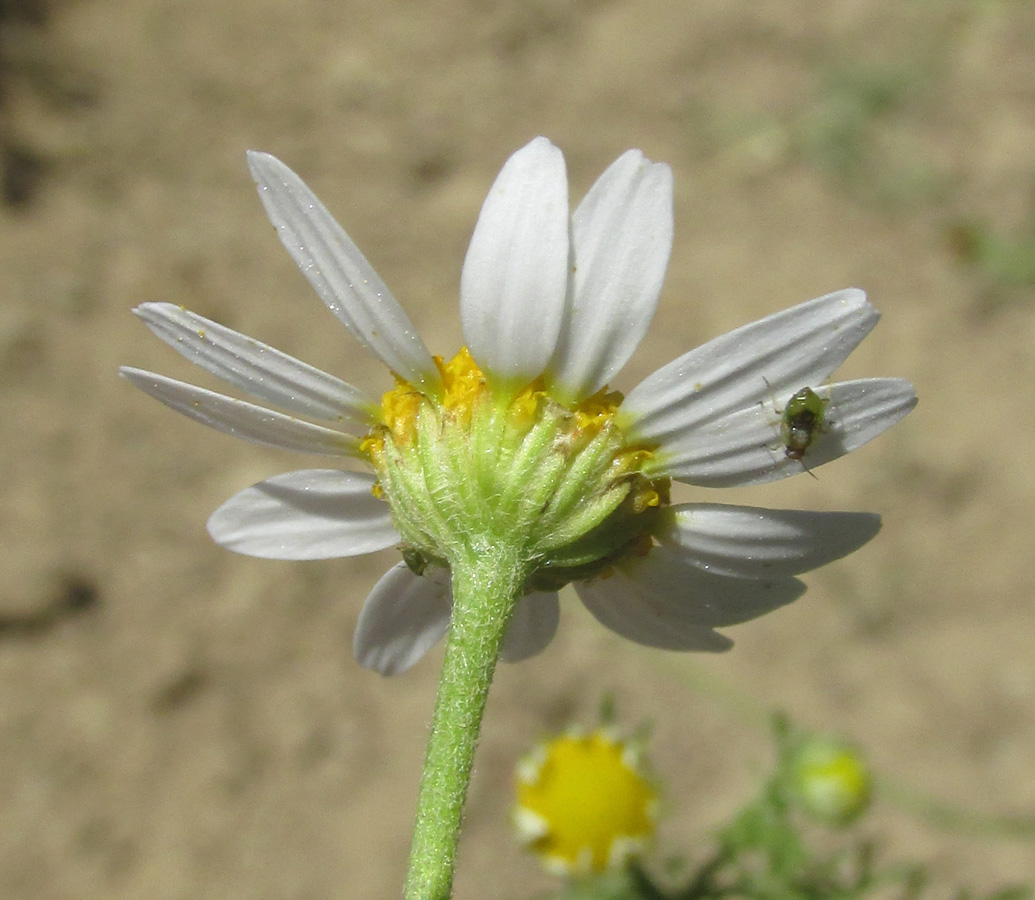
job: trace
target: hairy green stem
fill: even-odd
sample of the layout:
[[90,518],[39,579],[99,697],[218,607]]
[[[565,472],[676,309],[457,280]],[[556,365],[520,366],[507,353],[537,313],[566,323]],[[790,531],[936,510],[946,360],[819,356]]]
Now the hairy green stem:
[[405,892],[405,900],[448,900],[451,893],[464,804],[471,775],[474,755],[486,701],[506,627],[528,575],[527,566],[513,547],[496,546],[473,548],[461,559],[452,561],[453,613],[419,793],[416,821]]

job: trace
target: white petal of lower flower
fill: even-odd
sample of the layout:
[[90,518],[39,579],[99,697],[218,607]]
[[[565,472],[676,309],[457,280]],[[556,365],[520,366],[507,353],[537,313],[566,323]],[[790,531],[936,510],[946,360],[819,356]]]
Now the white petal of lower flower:
[[254,339],[170,303],[149,302],[133,310],[156,335],[193,363],[257,398],[298,414],[334,422],[363,436],[372,430],[374,404],[363,392],[341,380]]
[[270,154],[249,151],[247,157],[250,170],[258,186],[261,201],[283,244],[325,304],[363,345],[379,356],[391,370],[415,385],[437,383],[438,377],[431,356],[410,320],[368,261],[316,196],[292,170]]
[[625,638],[646,646],[667,650],[722,652],[732,647],[732,641],[710,628],[694,624],[652,603],[650,598],[641,596],[632,582],[618,572],[610,577],[575,583],[574,587],[583,603],[595,618],[608,628]]
[[555,635],[559,621],[559,600],[557,592],[534,592],[519,599],[506,629],[501,650],[501,657],[505,662],[515,663],[536,655],[546,648]]
[[466,344],[479,365],[499,378],[523,384],[541,374],[553,354],[561,327],[569,281],[569,213],[564,155],[545,138],[539,137],[511,156],[500,172],[484,203],[466,256],[461,277],[461,321]]
[[880,529],[880,516],[866,513],[780,510],[698,503],[674,506],[665,511],[659,527],[655,528],[654,537],[682,554],[686,562],[713,574],[755,578],[776,578],[794,575],[817,568],[853,552],[874,537]]
[[701,426],[688,428],[667,437],[646,470],[656,474],[663,473],[677,480],[696,485],[712,487],[742,486],[769,482],[814,469],[840,457],[870,441],[905,416],[916,404],[915,390],[907,380],[878,378],[844,382],[815,388],[817,395],[827,402],[823,421],[801,460],[788,457],[781,433],[782,406],[775,409],[771,398]]
[[557,386],[572,399],[589,396],[600,389],[624,366],[644,335],[655,312],[671,250],[673,229],[672,174],[668,165],[650,163],[638,150],[630,150],[613,163],[591,188],[572,217],[572,236],[575,268],[571,301],[551,367]]
[[805,385],[816,385],[835,371],[878,321],[879,313],[866,301],[864,293],[857,289],[846,289],[815,299],[737,329],[700,346],[653,373],[629,393],[621,409],[623,424],[634,441],[661,442],[699,427],[771,396],[791,393]]
[[120,367],[119,373],[137,387],[171,408],[205,425],[243,440],[268,446],[307,453],[345,457],[356,456],[359,443],[358,438],[243,401],[153,373],[129,367]]
[[452,605],[449,570],[428,567],[423,575],[417,576],[403,562],[392,567],[376,584],[364,604],[359,617],[354,637],[354,655],[361,665],[387,676],[401,674],[418,662],[447,632],[451,617]]
[[388,504],[371,493],[375,480],[372,475],[338,470],[301,470],[277,476],[240,491],[216,510],[208,520],[207,529],[217,543],[235,552],[269,559],[306,560],[348,557],[382,550],[399,542],[400,538],[393,524]]

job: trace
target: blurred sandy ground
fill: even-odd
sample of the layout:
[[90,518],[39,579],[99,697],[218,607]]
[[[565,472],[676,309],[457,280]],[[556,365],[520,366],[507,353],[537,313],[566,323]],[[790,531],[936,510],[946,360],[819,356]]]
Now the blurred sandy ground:
[[[770,753],[764,729],[698,683],[715,679],[762,708],[782,707],[803,724],[843,732],[862,743],[885,779],[981,813],[1026,815],[1035,808],[1035,650],[1032,645],[1032,388],[1035,330],[1031,282],[998,268],[982,240],[1001,234],[1023,263],[1035,185],[1035,6],[1019,2],[459,2],[80,0],[53,3],[42,26],[6,21],[1,34],[7,205],[0,214],[0,560],[0,897],[22,899],[399,897],[438,653],[401,680],[384,681],[351,660],[350,637],[362,598],[394,556],[313,564],[270,563],[234,556],[209,543],[205,517],[236,489],[313,461],[247,446],[183,420],[114,377],[119,362],[193,379],[191,367],[150,336],[128,310],[146,299],[184,304],[379,393],[387,380],[324,309],[275,240],[243,163],[246,147],[274,151],[307,179],[373,262],[437,353],[458,349],[457,285],[464,251],[483,196],[507,154],[542,132],[566,151],[574,201],[616,155],[633,145],[675,169],[677,235],[657,321],[617,388],[695,344],[744,322],[847,284],[865,287],[886,318],[843,371],[911,377],[922,396],[917,412],[882,440],[816,474],[717,500],[882,512],[885,532],[866,550],[809,577],[810,592],[793,607],[731,631],[738,644],[725,658],[688,658],[642,651],[605,632],[569,597],[558,639],[538,660],[501,670],[491,699],[462,851],[457,896],[520,898],[551,884],[509,838],[510,767],[535,738],[574,719],[591,723],[602,693],[612,691],[628,723],[654,722],[654,761],[669,790],[663,854],[694,845],[751,790]],[[931,861],[941,883],[988,888],[1035,875],[1032,839],[990,839],[930,827],[899,802],[884,801],[870,824],[890,856]]]

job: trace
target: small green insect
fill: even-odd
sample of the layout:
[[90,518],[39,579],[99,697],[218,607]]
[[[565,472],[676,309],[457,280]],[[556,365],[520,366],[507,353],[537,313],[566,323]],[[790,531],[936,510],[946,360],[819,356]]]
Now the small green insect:
[[787,458],[800,461],[817,436],[825,431],[826,406],[830,399],[823,399],[810,388],[806,387],[794,393],[788,401],[782,413],[781,426],[781,437]]

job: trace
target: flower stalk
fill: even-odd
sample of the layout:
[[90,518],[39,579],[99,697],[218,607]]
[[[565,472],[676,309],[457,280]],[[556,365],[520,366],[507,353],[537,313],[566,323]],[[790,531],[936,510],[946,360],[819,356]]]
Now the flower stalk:
[[404,896],[408,900],[446,900],[451,896],[454,870],[464,805],[472,771],[473,759],[488,694],[508,622],[528,576],[528,569],[518,550],[504,543],[473,548],[452,564],[453,611],[419,793],[415,828]]

